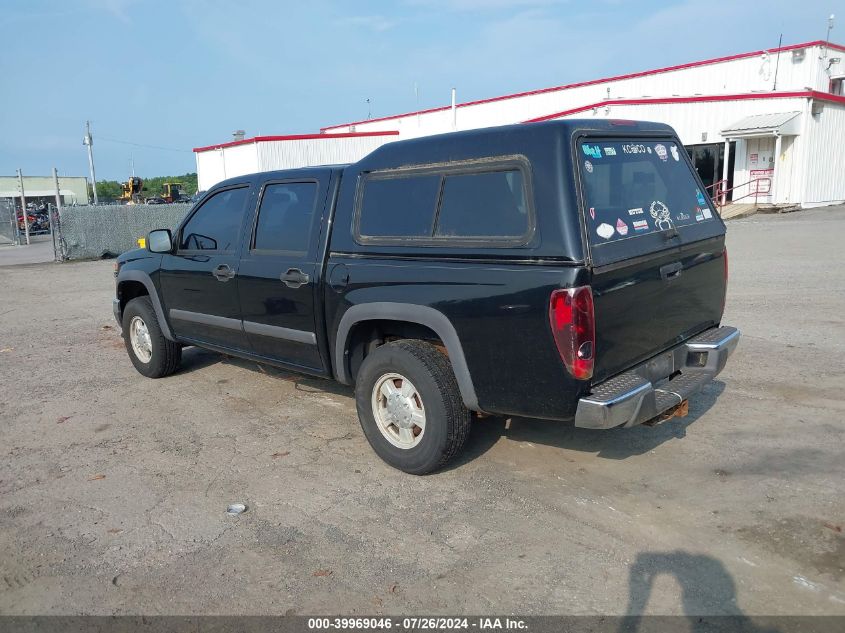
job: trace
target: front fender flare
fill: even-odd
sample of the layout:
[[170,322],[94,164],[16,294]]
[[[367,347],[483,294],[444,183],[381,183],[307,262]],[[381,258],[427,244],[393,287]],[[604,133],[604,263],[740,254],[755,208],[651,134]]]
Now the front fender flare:
[[139,270],[121,270],[117,279],[117,286],[119,287],[120,283],[126,281],[136,281],[142,283],[145,287],[153,305],[159,325],[165,338],[171,341],[177,341],[173,335],[165,316],[158,292],[152,280],[147,273]]
[[456,377],[464,404],[471,410],[480,411],[478,399],[458,335],[452,324],[444,314],[431,307],[393,302],[375,302],[352,306],[346,311],[341,319],[336,335],[333,364],[338,382],[350,385],[352,381],[348,366],[348,346],[349,335],[354,325],[362,321],[375,320],[389,320],[413,322],[427,327],[434,331],[444,343]]

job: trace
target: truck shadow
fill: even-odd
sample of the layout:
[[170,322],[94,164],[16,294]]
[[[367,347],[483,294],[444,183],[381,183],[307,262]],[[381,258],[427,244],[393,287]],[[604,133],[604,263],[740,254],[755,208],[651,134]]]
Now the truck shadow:
[[[721,561],[711,556],[695,554],[680,550],[666,552],[650,551],[639,553],[629,569],[629,597],[625,616],[620,619],[618,633],[634,633],[638,631],[671,631],[684,630],[696,632],[737,631],[752,633],[774,633],[776,629],[770,628],[762,621],[755,623],[737,606],[736,583]],[[643,616],[652,594],[655,582],[660,576],[669,576],[677,582],[681,592],[681,605],[688,625],[679,624],[674,617]],[[666,609],[661,605],[654,609],[658,611]]]
[[[527,442],[595,454],[601,458],[618,460],[645,453],[670,440],[683,438],[689,425],[693,424],[714,405],[726,385],[716,379],[690,400],[689,414],[683,418],[674,418],[654,427],[642,426],[603,430],[581,429],[562,422],[516,417],[506,418],[495,416],[474,420],[469,439],[463,451],[445,470],[456,468],[481,456],[503,438],[518,442]],[[190,373],[221,363],[235,366],[272,376],[277,379],[294,383],[296,390],[317,393],[329,393],[350,398],[350,405],[354,407],[354,389],[330,380],[294,373],[267,365],[198,348],[192,347],[184,350],[180,373]]]
[[178,374],[184,374],[201,370],[217,364],[224,364],[239,367],[260,374],[265,374],[284,381],[294,383],[296,389],[300,391],[318,393],[328,393],[349,397],[354,408],[354,389],[331,380],[296,373],[268,365],[196,347],[186,347],[183,351],[183,356]]
[[685,418],[674,418],[652,427],[640,425],[635,427],[600,430],[577,428],[569,424],[554,421],[515,417],[508,418],[496,417],[485,418],[475,421],[465,450],[454,462],[455,467],[473,460],[486,452],[502,438],[518,442],[527,442],[571,450],[593,453],[602,458],[619,460],[645,453],[670,440],[683,438],[688,427],[694,423],[712,407],[725,388],[725,384],[717,379],[691,398],[689,413]]

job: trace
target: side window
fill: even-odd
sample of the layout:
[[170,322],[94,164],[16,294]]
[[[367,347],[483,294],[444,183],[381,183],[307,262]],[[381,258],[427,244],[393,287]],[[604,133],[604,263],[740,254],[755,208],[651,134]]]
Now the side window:
[[260,205],[253,249],[267,251],[282,251],[293,254],[305,254],[308,250],[314,213],[317,184],[313,182],[306,183],[288,183],[270,184],[265,187]]
[[440,174],[405,176],[386,178],[365,178],[359,218],[358,233],[365,237],[430,237],[440,184]]
[[198,250],[224,252],[236,250],[246,199],[249,190],[248,186],[222,191],[209,198],[193,215],[182,230],[180,250]]
[[494,238],[517,237],[525,235],[529,226],[522,173],[518,170],[507,171],[472,173],[446,176],[443,187],[442,199],[435,234],[439,237],[485,237]]

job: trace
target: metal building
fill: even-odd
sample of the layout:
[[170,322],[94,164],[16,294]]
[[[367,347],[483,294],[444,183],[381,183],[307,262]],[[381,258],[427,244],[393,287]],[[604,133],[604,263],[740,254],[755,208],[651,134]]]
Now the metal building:
[[[42,202],[55,203],[55,183],[52,176],[23,176],[24,191],[27,203],[33,202],[37,203]],[[84,177],[77,177],[59,176],[58,181],[63,204],[69,205],[88,204],[88,180]],[[17,176],[0,176],[0,199],[9,200],[15,207],[20,208],[20,184]]]
[[843,91],[845,46],[819,41],[768,49],[630,74],[543,89],[387,117],[321,128],[324,134],[391,132],[403,138],[488,126],[576,117],[649,120],[668,123],[676,129],[706,185],[733,201],[813,206],[845,202],[845,97]]
[[204,190],[225,179],[250,173],[319,165],[351,163],[359,160],[382,144],[396,139],[398,131],[380,131],[352,132],[280,136],[258,136],[205,147],[194,148],[196,159],[199,190]]

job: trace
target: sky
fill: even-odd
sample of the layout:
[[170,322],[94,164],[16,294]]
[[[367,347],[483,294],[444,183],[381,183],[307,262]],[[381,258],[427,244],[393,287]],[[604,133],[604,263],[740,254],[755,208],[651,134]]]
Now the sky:
[[[823,39],[836,2],[829,0],[772,0],[751,3],[726,0],[310,0],[3,0],[0,12],[0,175],[13,175],[18,167],[27,175],[48,175],[55,166],[61,175],[88,175],[87,155],[82,142],[86,120],[91,120],[97,179],[126,180],[132,164],[138,176],[176,175],[196,170],[193,148],[231,140],[232,130],[244,129],[248,136],[319,132],[319,127],[449,104],[451,87],[456,87],[459,102],[775,47],[782,32],[784,44]],[[843,10],[830,41],[845,43],[845,14]]]

